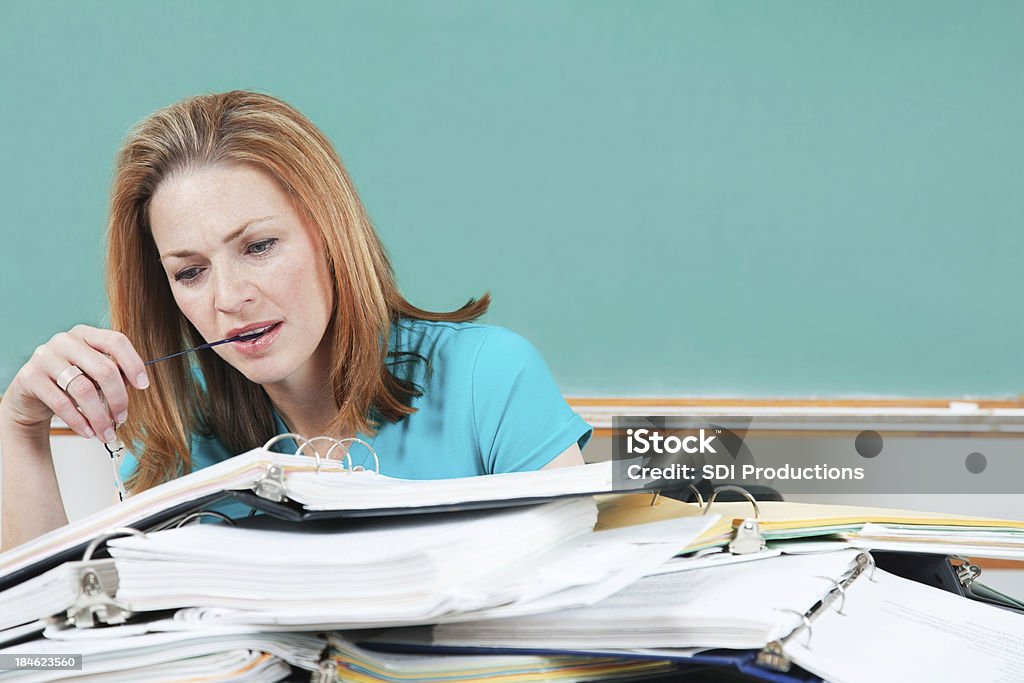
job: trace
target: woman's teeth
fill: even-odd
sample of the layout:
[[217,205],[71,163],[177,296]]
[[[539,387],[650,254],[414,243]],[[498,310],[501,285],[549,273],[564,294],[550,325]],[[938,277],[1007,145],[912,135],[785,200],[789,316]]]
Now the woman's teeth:
[[241,341],[251,341],[263,335],[273,327],[273,324],[264,327],[249,331],[238,336]]

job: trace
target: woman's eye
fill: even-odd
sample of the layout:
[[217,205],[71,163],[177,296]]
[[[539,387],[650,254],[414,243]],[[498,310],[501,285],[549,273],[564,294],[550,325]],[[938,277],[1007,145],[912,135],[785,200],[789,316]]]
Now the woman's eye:
[[193,267],[185,269],[176,273],[174,277],[177,282],[180,282],[186,285],[191,284],[198,277],[202,269]]
[[257,256],[266,254],[272,250],[278,240],[275,238],[270,238],[249,244],[246,248],[246,252]]

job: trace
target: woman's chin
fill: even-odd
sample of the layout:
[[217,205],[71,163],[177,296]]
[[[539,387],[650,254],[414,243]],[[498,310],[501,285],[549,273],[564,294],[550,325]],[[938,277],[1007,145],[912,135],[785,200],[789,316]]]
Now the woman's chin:
[[251,382],[265,386],[279,383],[285,380],[295,371],[284,368],[278,367],[274,364],[265,361],[260,363],[240,363],[234,367]]

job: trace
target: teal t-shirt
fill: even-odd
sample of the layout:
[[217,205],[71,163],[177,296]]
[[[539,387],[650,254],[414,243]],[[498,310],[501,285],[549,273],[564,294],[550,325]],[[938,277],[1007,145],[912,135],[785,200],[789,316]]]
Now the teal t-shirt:
[[[405,479],[437,479],[539,469],[576,442],[582,448],[590,438],[592,428],[565,403],[542,357],[526,339],[504,328],[471,323],[432,322],[403,319],[393,325],[389,349],[395,353],[388,361],[393,373],[416,384],[424,393],[412,402],[417,412],[396,423],[383,422],[374,436],[357,435],[370,443],[379,456],[381,474]],[[194,434],[192,441],[193,471],[235,456],[216,438]],[[366,449],[355,443],[350,451],[354,464],[373,469],[373,460]],[[129,453],[121,464],[121,476],[126,479],[136,469],[136,459]],[[275,412],[275,431],[279,434],[290,431]]]

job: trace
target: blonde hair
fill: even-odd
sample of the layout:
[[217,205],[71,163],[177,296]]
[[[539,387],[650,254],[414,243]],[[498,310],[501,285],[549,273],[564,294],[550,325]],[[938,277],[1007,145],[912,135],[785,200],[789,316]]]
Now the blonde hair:
[[[387,255],[337,153],[325,135],[299,111],[277,98],[244,90],[189,98],[150,115],[131,130],[118,154],[112,188],[108,234],[107,287],[113,328],[126,334],[144,359],[162,356],[205,342],[175,304],[149,230],[148,205],[161,182],[170,175],[217,164],[248,164],[261,170],[281,184],[307,222],[320,234],[332,279],[335,306],[325,335],[331,352],[331,385],[338,412],[330,431],[373,433],[379,425],[370,415],[394,422],[416,411],[410,406],[419,389],[387,368],[390,325],[400,318],[453,321],[469,321],[482,315],[490,304],[488,294],[448,314],[416,309],[399,293]],[[236,454],[260,445],[274,433],[272,406],[264,390],[213,353],[197,354],[205,389],[201,387],[186,356],[149,367],[151,385],[146,391],[132,391],[129,422],[121,428],[121,436],[134,452],[145,451],[128,486],[139,491],[191,471],[191,438],[194,433],[213,435]]]

